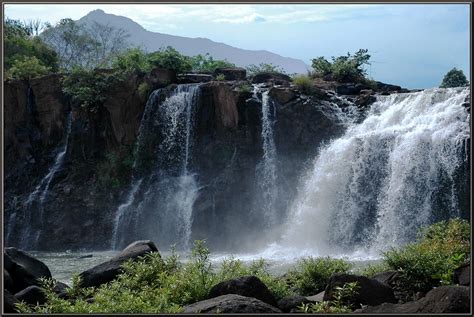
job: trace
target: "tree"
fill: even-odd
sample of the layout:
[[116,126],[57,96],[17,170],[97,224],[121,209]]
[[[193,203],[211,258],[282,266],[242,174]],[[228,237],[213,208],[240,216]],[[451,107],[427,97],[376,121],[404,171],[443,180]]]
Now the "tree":
[[30,58],[35,57],[38,61],[38,63],[53,72],[58,70],[58,60],[56,52],[45,44],[40,37],[34,35],[35,31],[31,27],[20,21],[7,18],[4,22],[4,70],[7,71],[14,65],[16,61],[24,61],[24,59],[28,57]]
[[15,79],[30,79],[48,74],[50,72],[50,68],[46,67],[47,66],[42,65],[38,58],[34,56],[30,57],[23,56],[22,58],[16,59],[11,68],[7,72],[7,77]]
[[456,68],[453,68],[445,75],[441,84],[440,87],[441,88],[462,87],[469,86],[469,82],[463,72],[463,71]]
[[192,65],[191,58],[187,56],[181,55],[177,50],[170,46],[165,49],[161,49],[155,52],[149,54],[149,60],[151,65],[155,67],[160,67],[169,69],[173,70],[178,73],[184,73],[192,71]]
[[201,55],[201,54],[191,57],[191,61],[192,69],[193,72],[213,72],[216,68],[231,67],[235,67],[235,64],[231,63],[226,60],[214,60],[212,56],[211,57],[209,53],[204,54],[206,55]]
[[95,22],[89,27],[84,24],[80,24],[70,19],[62,19],[53,27],[47,27],[41,35],[48,44],[58,53],[61,69],[70,70],[75,67],[80,66],[89,69],[100,67],[109,67],[114,57],[125,50],[127,45],[126,39],[129,35],[123,30]]
[[284,70],[279,66],[274,65],[271,63],[261,63],[258,65],[252,64],[246,67],[247,71],[250,75],[253,75],[264,72],[275,73],[279,73],[286,74]]
[[370,56],[367,49],[360,49],[352,56],[348,51],[347,55],[344,55],[336,57],[332,56],[332,62],[327,61],[324,57],[319,57],[312,60],[312,67],[313,67],[315,76],[320,77],[324,77],[328,75],[331,75],[333,79],[342,82],[352,82],[364,79],[366,75],[365,65],[370,65]]

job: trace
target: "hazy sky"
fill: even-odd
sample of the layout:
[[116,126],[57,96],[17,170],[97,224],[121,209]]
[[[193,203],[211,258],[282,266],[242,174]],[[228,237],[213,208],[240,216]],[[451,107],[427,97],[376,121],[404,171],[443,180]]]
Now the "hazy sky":
[[469,78],[469,49],[469,4],[446,5],[442,4],[410,5],[391,4],[381,5],[182,5],[161,5],[155,4],[137,5],[5,5],[5,15],[10,18],[19,19],[39,19],[53,23],[62,18],[68,17],[76,20],[95,9],[101,9],[108,13],[127,16],[151,31],[190,37],[203,37],[240,48],[260,50],[265,49],[284,56],[298,58],[310,65],[311,58],[321,56],[332,57],[355,51],[361,48],[368,48],[373,60],[368,73],[375,79],[412,88],[425,88],[438,86],[444,74],[453,67],[461,68]]

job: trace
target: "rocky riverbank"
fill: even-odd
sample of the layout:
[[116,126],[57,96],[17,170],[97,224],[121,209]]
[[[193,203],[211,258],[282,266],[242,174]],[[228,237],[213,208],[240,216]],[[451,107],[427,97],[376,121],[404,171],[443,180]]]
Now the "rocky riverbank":
[[[399,273],[392,271],[380,272],[371,278],[351,273],[337,273],[332,275],[324,285],[322,292],[309,296],[293,292],[286,295],[274,287],[279,283],[289,283],[288,275],[267,280],[265,276],[246,275],[225,279],[206,288],[206,293],[198,296],[203,299],[196,302],[187,299],[187,305],[177,307],[174,312],[191,313],[277,313],[322,312],[387,313],[468,313],[470,309],[470,264],[466,263],[454,271],[452,285],[436,287],[426,293],[418,293],[416,299],[407,301],[393,287],[400,282]],[[4,300],[6,313],[16,312],[16,303],[23,302],[22,313],[29,306],[44,305],[46,312],[67,312],[68,305],[75,305],[78,312],[83,310],[93,312],[100,308],[101,296],[105,296],[103,292],[107,290],[114,292],[114,283],[132,283],[137,290],[147,286],[153,289],[168,286],[155,284],[160,279],[159,274],[173,274],[170,270],[179,268],[172,258],[162,258],[155,244],[150,241],[137,241],[126,247],[120,254],[108,261],[91,268],[79,274],[80,281],[71,287],[62,283],[48,284],[38,279],[51,279],[51,273],[47,266],[24,251],[14,248],[6,248],[4,252],[5,269],[4,274],[5,287]],[[133,281],[120,279],[131,278],[127,273],[140,267],[129,266],[133,263],[143,262],[148,272],[132,271],[140,280]],[[205,256],[205,250],[201,249],[198,253],[197,258]],[[232,274],[232,265],[225,269],[227,274]],[[340,290],[347,290],[349,286],[353,289],[345,293]],[[117,292],[128,292],[125,287]],[[271,288],[260,278],[266,279]],[[128,303],[116,303],[125,307]],[[151,298],[142,298],[145,302]],[[190,274],[201,274],[197,271]],[[159,312],[159,304],[155,303]],[[166,307],[163,312],[169,312]]]

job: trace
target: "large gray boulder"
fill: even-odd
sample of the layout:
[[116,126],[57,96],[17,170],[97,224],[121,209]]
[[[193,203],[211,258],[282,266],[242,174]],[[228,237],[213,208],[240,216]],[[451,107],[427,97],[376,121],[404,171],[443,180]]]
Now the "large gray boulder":
[[430,313],[434,314],[441,313],[470,313],[470,294],[469,287],[463,286],[442,286],[429,291],[426,296],[416,301],[413,301],[402,304],[396,304],[386,303],[375,306],[370,306],[354,311],[357,313],[368,313],[372,314],[385,313],[426,313]]
[[342,287],[348,283],[357,282],[359,287],[357,293],[350,301],[354,306],[367,305],[375,306],[384,303],[397,303],[393,290],[389,286],[374,279],[371,279],[364,276],[353,275],[342,273],[332,275],[326,287],[323,299],[326,301],[334,300],[334,298],[336,287]]
[[314,303],[315,302],[308,299],[309,298],[299,295],[295,295],[293,296],[289,296],[285,297],[278,301],[278,308],[282,310],[285,313],[295,313],[299,312],[299,307],[303,305],[304,304]]
[[457,284],[465,286],[469,286],[470,284],[470,263],[466,263],[457,268],[453,273],[453,280],[454,284]]
[[257,299],[234,294],[227,294],[229,295],[224,295],[198,302],[192,304],[184,307],[182,313],[189,313],[193,314],[202,313],[282,313],[281,310]]
[[15,304],[19,302],[18,299],[7,290],[4,290],[3,313],[14,313],[16,312],[15,308]]
[[121,271],[122,264],[131,259],[133,260],[152,252],[159,252],[155,244],[149,240],[143,240],[134,242],[125,248],[121,253],[109,260],[83,272],[80,274],[82,287],[96,287],[114,280]]
[[41,261],[24,251],[13,247],[9,247],[4,249],[4,258],[5,268],[8,272],[13,282],[12,291],[17,292],[26,288],[32,285],[39,285],[38,278],[51,278],[52,276],[48,267]]
[[244,296],[249,297],[253,297],[273,306],[278,306],[276,299],[267,287],[258,277],[254,276],[244,276],[242,277],[221,282],[212,287],[209,293],[209,298],[212,298],[228,294],[235,294]]
[[29,304],[34,306],[39,305],[46,303],[47,299],[43,289],[35,285],[32,285],[19,292],[15,294],[15,296],[19,301],[23,301]]

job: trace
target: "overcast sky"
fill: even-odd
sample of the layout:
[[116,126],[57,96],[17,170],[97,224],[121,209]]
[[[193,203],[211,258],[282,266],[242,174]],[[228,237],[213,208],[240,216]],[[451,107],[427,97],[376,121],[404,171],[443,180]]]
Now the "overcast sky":
[[369,75],[375,79],[412,88],[425,88],[438,86],[444,74],[453,67],[461,68],[469,78],[469,39],[469,4],[446,5],[442,4],[410,5],[388,4],[382,5],[179,5],[148,4],[144,5],[102,5],[98,4],[80,5],[15,5],[5,5],[5,16],[20,20],[37,19],[54,23],[65,17],[76,20],[96,9],[101,9],[108,13],[129,17],[151,31],[190,37],[203,37],[244,49],[268,50],[284,56],[298,58],[309,64],[311,59],[320,56],[332,57],[355,51],[361,48],[367,48],[372,55],[372,64],[369,69]]

